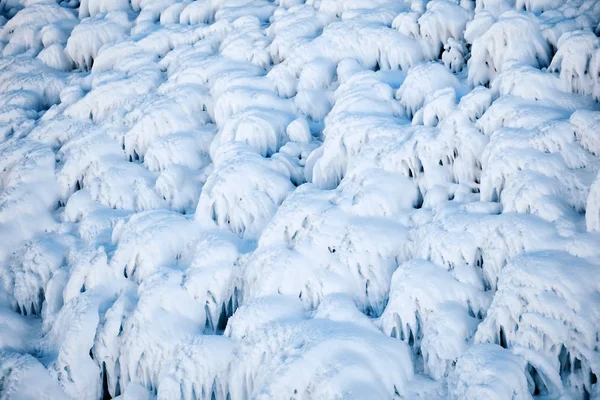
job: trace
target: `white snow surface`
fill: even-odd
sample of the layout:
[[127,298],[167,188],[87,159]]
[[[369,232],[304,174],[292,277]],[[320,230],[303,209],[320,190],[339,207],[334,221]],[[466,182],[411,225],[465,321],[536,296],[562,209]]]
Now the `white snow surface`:
[[335,399],[400,399],[539,400],[600,399],[600,0],[0,0],[0,399],[154,400]]

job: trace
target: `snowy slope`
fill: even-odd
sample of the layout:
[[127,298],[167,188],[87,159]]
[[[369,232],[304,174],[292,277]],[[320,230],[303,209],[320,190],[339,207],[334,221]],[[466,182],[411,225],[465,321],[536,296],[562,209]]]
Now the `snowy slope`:
[[600,399],[600,1],[593,0],[54,0],[0,0],[0,399],[215,399]]

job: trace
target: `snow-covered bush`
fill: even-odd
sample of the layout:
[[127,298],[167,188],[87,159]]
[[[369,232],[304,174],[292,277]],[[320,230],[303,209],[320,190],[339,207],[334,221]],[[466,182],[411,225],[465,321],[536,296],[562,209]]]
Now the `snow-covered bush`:
[[[122,221],[115,227],[112,240],[118,246],[111,260],[111,267],[126,277],[140,282],[161,267],[175,263],[185,244],[193,239],[194,227],[190,221],[176,213],[161,211],[151,211],[134,215],[127,221]],[[164,238],[160,233],[165,232]],[[150,255],[150,251],[156,254]]]
[[422,361],[425,373],[438,380],[448,374],[457,358],[467,350],[469,340],[475,332],[477,326],[489,305],[489,297],[478,288],[469,282],[476,273],[472,265],[460,265],[448,271],[445,267],[435,265],[426,261],[415,259],[400,266],[393,275],[390,293],[390,299],[381,319],[382,328],[384,332],[409,344]]
[[336,104],[327,117],[324,130],[325,142],[323,143],[321,156],[316,160],[312,169],[312,182],[323,188],[333,188],[341,181],[352,158],[359,154],[364,144],[370,140],[369,136],[376,136],[394,133],[398,131],[399,127],[396,116],[402,112],[393,100],[393,91],[389,85],[379,80],[375,74],[368,72],[361,72],[353,75],[337,89],[335,95]]
[[215,169],[207,179],[201,194],[196,212],[196,219],[200,221],[213,221],[217,226],[226,227],[236,234],[248,238],[257,238],[269,219],[274,215],[277,208],[292,190],[293,186],[289,178],[289,173],[286,168],[275,160],[264,159],[244,145],[233,142],[222,146],[214,158]]
[[435,62],[431,62],[422,64],[411,69],[406,78],[396,93],[396,98],[399,99],[400,103],[405,109],[408,116],[411,117],[422,107],[427,97],[437,91],[449,87],[455,89],[458,93],[463,91],[460,80],[440,64]]
[[489,83],[500,73],[504,71],[507,63],[513,61],[539,68],[548,66],[550,62],[550,46],[540,33],[537,20],[533,15],[520,13],[513,11],[507,11],[501,15],[497,21],[479,35],[466,38],[472,43],[471,57],[468,62],[469,67],[468,78],[470,82],[476,85]]
[[0,397],[8,399],[241,400],[246,399],[600,399],[600,325],[600,157],[599,54],[600,1],[589,0],[60,0],[0,0]]
[[456,40],[450,37],[444,45],[444,51],[441,58],[444,63],[444,65],[454,73],[459,72],[463,69],[466,64],[465,56],[467,52],[466,45],[463,41]]
[[497,345],[487,344],[479,344],[471,347],[458,361],[454,372],[449,382],[449,398],[471,400],[484,398],[491,399],[499,399],[509,398],[516,399],[531,399],[528,379],[525,371],[526,361]]
[[3,378],[3,396],[8,399],[25,398],[38,398],[65,397],[66,395],[57,382],[51,376],[46,368],[35,358],[28,354],[24,354],[8,351],[2,351],[0,354],[0,373]]
[[428,58],[438,58],[444,46],[450,39],[459,40],[463,39],[463,33],[467,23],[471,17],[470,12],[459,5],[449,1],[443,0],[434,0],[427,3],[427,10],[418,20],[420,35],[426,44],[425,47]]
[[74,61],[78,67],[84,70],[90,69],[100,49],[103,45],[113,43],[120,39],[124,38],[128,32],[129,24],[127,13],[120,11],[112,11],[108,13],[99,13],[85,20],[74,28],[72,34],[69,38],[66,45],[66,49],[69,55]]
[[[316,318],[292,323],[281,322],[266,329],[260,329],[250,334],[243,340],[233,359],[230,380],[231,398],[248,398],[268,399],[282,395],[286,397],[299,397],[312,396],[323,398],[346,396],[385,398],[406,393],[408,381],[412,378],[412,363],[406,346],[391,339],[382,338],[380,334],[351,323]],[[338,363],[341,356],[346,362]]]
[[54,2],[47,2],[43,1],[31,5],[22,9],[2,27],[0,34],[0,41],[7,43],[3,46],[2,53],[4,57],[16,55],[28,51],[35,55],[41,51],[44,47],[48,47],[54,43],[64,43],[73,29],[77,24],[77,20],[71,11],[58,5]]
[[600,98],[600,40],[594,33],[587,31],[566,32],[561,36],[557,45],[558,49],[549,67],[549,71],[558,72],[561,80],[569,90],[579,93],[590,94],[596,97],[596,99]]
[[535,394],[559,395],[568,387],[580,396],[592,392],[598,372],[597,356],[598,336],[598,309],[594,300],[600,293],[597,277],[600,273],[600,267],[584,259],[567,255],[561,252],[535,252],[516,257],[506,268],[500,279],[499,286],[485,321],[479,326],[475,341],[496,343],[523,357],[528,363],[528,371],[532,376]]
[[9,269],[4,276],[4,284],[6,292],[12,295],[10,299],[13,307],[20,313],[24,315],[41,315],[47,287],[49,280],[56,271],[63,266],[68,248],[68,243],[60,243],[69,238],[54,237],[49,235],[35,240],[30,241],[12,255],[8,265]]
[[277,152],[287,141],[286,129],[288,124],[292,119],[292,115],[259,108],[250,108],[236,114],[226,122],[212,146],[215,148],[228,142],[235,141],[244,142],[257,151],[263,156],[269,156]]
[[[132,110],[125,118],[133,122],[132,128],[125,134],[123,139],[124,149],[128,157],[143,161],[146,154],[151,144],[160,138],[177,133],[196,130],[204,126],[209,120],[204,104],[206,96],[202,91],[191,90],[181,87],[172,87],[162,96],[149,96]],[[178,97],[187,92],[186,97]]]

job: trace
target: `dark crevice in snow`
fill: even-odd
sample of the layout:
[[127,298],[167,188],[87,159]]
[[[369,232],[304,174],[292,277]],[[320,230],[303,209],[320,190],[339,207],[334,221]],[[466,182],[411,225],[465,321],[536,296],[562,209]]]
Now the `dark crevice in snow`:
[[[108,384],[108,376],[106,368],[106,363],[102,361],[102,372],[101,370],[102,378],[102,400],[109,400],[113,398],[110,394]],[[119,395],[116,392],[115,395]]]
[[528,377],[528,382],[531,394],[535,396],[539,396],[546,395],[548,392],[546,385],[544,382],[544,380],[535,367],[528,363],[526,370]]
[[499,345],[504,348],[508,348],[508,345],[505,332],[503,327],[501,326],[499,330]]

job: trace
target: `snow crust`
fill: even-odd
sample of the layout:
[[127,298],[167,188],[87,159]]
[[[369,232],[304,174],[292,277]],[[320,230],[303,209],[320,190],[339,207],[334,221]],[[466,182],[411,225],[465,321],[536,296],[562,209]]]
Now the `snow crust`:
[[600,399],[600,2],[593,0],[195,0],[1,0],[0,11],[0,399],[168,400],[173,399]]

